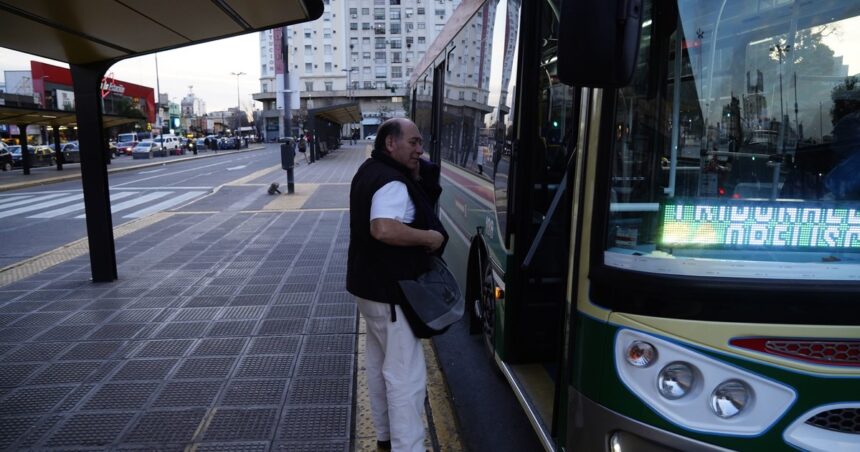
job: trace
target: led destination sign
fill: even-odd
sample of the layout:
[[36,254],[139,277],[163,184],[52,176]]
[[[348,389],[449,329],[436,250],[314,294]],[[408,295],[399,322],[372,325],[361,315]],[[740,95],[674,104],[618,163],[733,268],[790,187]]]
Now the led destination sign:
[[797,248],[860,250],[860,208],[800,207],[760,203],[746,203],[742,205],[717,205],[677,203],[663,206],[663,214],[661,244],[667,246],[683,247],[702,246],[706,247]]

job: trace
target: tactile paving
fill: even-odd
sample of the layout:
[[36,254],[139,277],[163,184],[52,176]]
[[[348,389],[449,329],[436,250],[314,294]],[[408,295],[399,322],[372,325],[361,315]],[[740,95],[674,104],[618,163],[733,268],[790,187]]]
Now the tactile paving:
[[224,408],[216,411],[203,436],[203,441],[234,440],[267,440],[271,438],[273,431],[273,425],[277,416],[278,410],[274,409],[242,409]]
[[42,364],[34,364],[6,364],[0,365],[0,387],[14,387],[20,384],[36,371],[36,369],[40,368]]
[[238,295],[232,298],[230,302],[230,306],[260,306],[268,304],[269,300],[272,298],[272,294],[256,294],[252,295]]
[[208,307],[206,308],[187,308],[179,309],[171,319],[171,321],[184,321],[207,320],[212,320],[216,318],[221,308],[215,307]]
[[0,412],[3,416],[33,414],[39,414],[48,412],[73,390],[74,386],[56,386],[42,388],[26,387],[20,388],[5,397],[0,405]]
[[226,378],[237,359],[233,357],[214,357],[212,358],[190,358],[186,360],[175,374],[173,378],[180,379],[217,378]]
[[35,385],[61,384],[72,383],[80,383],[85,381],[87,377],[101,366],[101,362],[87,361],[89,362],[63,362],[51,364],[28,382],[28,384]]
[[177,411],[153,411],[145,413],[131,430],[129,434],[124,438],[124,442],[135,443],[185,443],[190,442],[206,414],[206,410],[200,408]]
[[4,418],[0,419],[0,449],[6,449],[15,442],[26,432],[35,425],[40,418],[38,417],[16,417],[12,418]]
[[161,311],[161,309],[126,309],[119,312],[108,321],[111,323],[140,323],[152,321]]
[[240,365],[237,377],[244,378],[267,377],[289,377],[294,360],[294,355],[259,355],[257,356],[250,356],[244,357]]
[[67,312],[37,312],[24,316],[12,325],[18,327],[25,326],[46,326],[55,324],[65,317],[69,315]]
[[286,335],[299,334],[303,332],[307,321],[306,319],[276,319],[272,320],[265,320],[263,321],[258,333],[260,335]]
[[224,405],[280,405],[284,394],[287,388],[288,380],[284,379],[270,379],[268,380],[235,380],[230,383],[224,398],[220,404]]
[[332,442],[295,442],[279,443],[272,446],[272,451],[297,452],[349,452],[349,441],[334,441]]
[[222,385],[222,381],[210,381],[172,381],[167,383],[153,404],[154,407],[161,407],[165,408],[170,407],[209,406],[217,397]]
[[324,334],[347,333],[353,333],[357,331],[357,322],[355,317],[340,317],[336,318],[311,318],[307,330],[308,334]]
[[288,284],[284,284],[279,290],[280,293],[287,293],[310,292],[314,292],[317,288],[317,284],[313,283],[298,283],[294,284],[290,283]]
[[150,383],[118,383],[106,384],[97,390],[83,406],[83,410],[118,410],[127,409],[129,410],[142,408],[158,387],[159,383],[154,382]]
[[182,306],[187,308],[196,307],[218,307],[227,306],[233,297],[227,296],[203,295],[197,295],[192,297]]
[[350,389],[352,380],[352,376],[350,375],[342,378],[298,378],[293,380],[289,392],[287,400],[287,405],[329,405],[350,404]]
[[250,336],[257,324],[257,321],[253,320],[232,320],[228,321],[213,322],[212,326],[206,334],[207,336],[214,337],[237,336]]
[[264,337],[254,338],[248,353],[250,355],[275,354],[295,354],[298,350],[301,338],[298,336],[273,336],[271,337]]
[[[276,285],[281,282],[282,276],[280,276],[276,273],[277,274],[262,276],[254,276],[248,279],[248,285]],[[281,273],[284,271],[281,269],[276,269]]]
[[101,310],[87,310],[74,313],[64,320],[61,323],[67,325],[72,324],[98,324],[115,314],[115,311]]
[[40,341],[66,341],[79,340],[85,337],[92,332],[93,326],[89,325],[59,325],[48,330],[37,339]]
[[122,368],[112,377],[112,380],[161,380],[165,377],[179,360],[177,359],[141,359],[137,360],[131,360],[123,364]]
[[102,298],[104,299],[95,300],[92,304],[87,305],[87,309],[94,310],[111,310],[116,311],[125,308],[134,301],[132,298]]
[[93,334],[88,337],[92,340],[111,339],[130,339],[136,336],[144,326],[143,324],[135,323],[129,324],[110,324],[99,327]]
[[47,443],[48,447],[65,446],[108,446],[116,440],[134,416],[134,413],[93,413],[91,414],[77,414],[67,420],[51,437]]
[[321,292],[319,299],[319,303],[355,303],[355,297],[351,294],[347,292]]
[[241,295],[255,295],[274,294],[278,286],[273,284],[265,285],[254,285],[248,284],[241,289],[239,293]]
[[277,305],[290,304],[307,304],[312,303],[315,295],[313,292],[308,292],[306,293],[282,293],[276,294],[273,298],[273,303]]
[[344,335],[312,335],[305,337],[303,347],[302,354],[351,354],[355,353],[356,335],[342,334]]
[[171,323],[167,324],[160,330],[155,335],[156,338],[187,338],[200,337],[209,325],[209,322],[182,322],[178,323]]
[[319,304],[314,307],[313,317],[353,317],[356,315],[357,305],[350,303],[346,303],[342,304]]
[[54,412],[62,412],[71,410],[88,394],[95,388],[95,385],[87,384],[78,386],[64,399],[60,405],[55,408]]
[[239,306],[237,307],[232,307],[224,308],[219,319],[258,319],[262,317],[266,307],[260,306]]
[[109,358],[118,350],[122,343],[120,342],[111,342],[101,341],[99,342],[85,342],[76,344],[59,358],[61,360],[100,360]]
[[0,332],[0,342],[8,342],[15,343],[25,341],[37,335],[45,329],[42,327],[22,327],[18,328],[12,327],[1,329]]
[[197,452],[267,452],[269,449],[269,442],[231,442],[229,443],[200,443],[194,450]]
[[191,339],[185,339],[183,340],[158,340],[148,341],[142,344],[137,350],[136,357],[141,358],[176,357],[182,357],[195,341]]
[[16,350],[3,358],[3,361],[11,363],[13,362],[48,361],[62,352],[68,345],[67,343],[58,343],[30,343],[24,344]]
[[351,375],[353,369],[354,355],[346,355],[324,354],[319,355],[307,354],[302,354],[295,375],[298,377],[322,377]]
[[268,319],[291,318],[304,318],[309,317],[311,305],[279,305],[271,307],[265,317]]
[[192,353],[193,356],[207,356],[230,355],[236,355],[240,354],[247,340],[240,337],[238,338],[210,338],[201,340]]
[[351,408],[348,404],[344,406],[318,407],[287,407],[282,415],[281,425],[276,438],[281,441],[297,441],[306,440],[319,441],[329,439],[349,439],[349,415]]

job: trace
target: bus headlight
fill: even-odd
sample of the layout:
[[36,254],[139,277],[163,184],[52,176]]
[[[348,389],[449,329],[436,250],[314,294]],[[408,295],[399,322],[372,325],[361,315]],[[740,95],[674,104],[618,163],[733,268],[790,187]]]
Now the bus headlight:
[[730,418],[735,416],[744,410],[751,398],[751,392],[748,386],[740,380],[729,380],[722,383],[715,388],[710,397],[710,407],[716,415],[722,418]]
[[673,362],[664,367],[658,375],[657,383],[659,393],[664,397],[671,400],[676,400],[688,394],[692,388],[695,380],[693,370],[689,364],[682,362]]
[[636,367],[644,368],[649,366],[657,359],[657,350],[650,343],[642,341],[633,341],[627,349],[626,354],[626,359],[628,363]]

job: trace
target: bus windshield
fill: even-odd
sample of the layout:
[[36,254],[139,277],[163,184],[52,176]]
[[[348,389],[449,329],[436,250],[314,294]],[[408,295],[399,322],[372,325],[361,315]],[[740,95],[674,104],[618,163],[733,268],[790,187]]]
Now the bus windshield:
[[616,92],[604,264],[613,267],[651,273],[714,277],[860,281],[860,52],[860,2],[769,0],[681,0],[674,2],[645,1],[639,57],[632,84]]

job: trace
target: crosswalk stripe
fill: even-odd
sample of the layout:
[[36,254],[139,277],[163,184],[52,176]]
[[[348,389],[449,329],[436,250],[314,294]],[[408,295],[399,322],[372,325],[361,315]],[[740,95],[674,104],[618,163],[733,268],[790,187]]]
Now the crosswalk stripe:
[[[173,192],[166,192],[162,191],[160,192],[156,192],[150,193],[128,201],[123,202],[111,207],[112,213],[116,213],[153,200],[163,197],[172,193]],[[77,218],[85,218],[85,214],[74,217]]]
[[148,207],[124,216],[122,218],[139,218],[152,213],[164,210],[205,193],[202,191],[190,191],[192,192],[187,192],[162,202]]
[[83,198],[83,194],[77,194],[47,201],[27,206],[0,212],[0,218],[4,218],[22,213],[29,212],[42,209],[56,205],[78,200]]
[[31,196],[24,196],[24,199],[17,198],[13,201],[11,200],[7,202],[0,202],[0,209],[3,209],[20,205],[28,204],[33,202],[37,202],[53,198],[64,195],[68,195],[68,193],[53,193],[51,194],[47,194],[34,198]]
[[[82,202],[58,209],[57,209],[26,217],[29,218],[52,218],[69,213],[85,209],[85,204]],[[110,199],[113,201],[125,198],[135,194],[138,192],[129,192],[119,192],[111,194]]]

